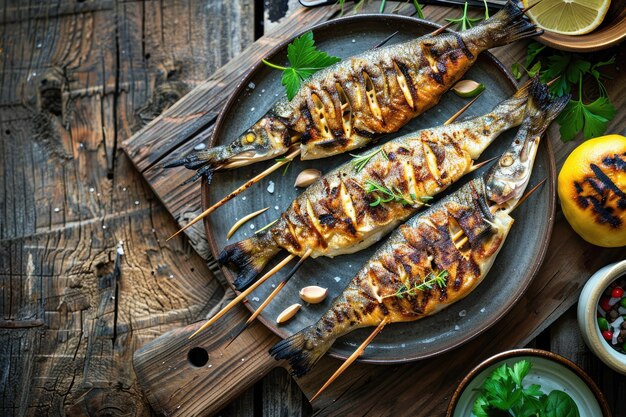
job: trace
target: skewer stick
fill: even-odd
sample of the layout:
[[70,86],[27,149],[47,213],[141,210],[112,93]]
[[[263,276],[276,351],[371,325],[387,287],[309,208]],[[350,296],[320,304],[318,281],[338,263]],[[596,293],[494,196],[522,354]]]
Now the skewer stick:
[[189,223],[167,239],[166,241],[168,241],[193,225],[229,201],[254,184],[258,182],[285,164],[292,161],[297,156],[300,154],[301,150],[298,148],[289,154],[282,160],[273,165],[242,185],[196,217]]
[[365,349],[384,327],[390,320],[387,315],[370,335],[357,349],[335,372],[319,390],[311,399],[310,402],[312,402],[335,380],[362,354]]
[[522,13],[526,13],[526,12],[540,3],[541,3],[542,0],[538,0],[537,2],[521,10]]
[[225,307],[212,317],[188,338],[192,338],[196,335],[213,324],[239,302],[249,295],[252,291],[272,276],[293,259],[296,257],[291,254],[286,257],[283,260],[255,282],[247,289],[242,292]]
[[472,172],[475,171],[479,169],[483,166],[489,163],[498,158],[499,157],[493,157],[477,164],[472,164],[470,167],[468,172]]
[[547,181],[547,178],[545,178],[541,181],[525,194],[520,199],[516,204],[511,210],[512,211],[516,209],[518,207],[532,194],[541,186]]
[[308,249],[303,255],[298,262],[287,275],[272,292],[264,301],[253,313],[250,318],[246,321],[231,340],[225,347],[226,348],[254,321],[260,314],[264,309],[275,297],[286,284],[290,278],[294,275],[302,264],[312,253],[312,249]]
[[451,26],[452,26],[454,22],[449,22],[449,23],[434,31],[430,34],[430,36],[434,36],[438,35],[443,32]]
[[445,122],[444,121],[444,125],[448,125],[452,123],[468,109],[472,104],[476,102],[479,97],[484,93],[484,90],[481,92],[469,102],[466,104],[453,115]]

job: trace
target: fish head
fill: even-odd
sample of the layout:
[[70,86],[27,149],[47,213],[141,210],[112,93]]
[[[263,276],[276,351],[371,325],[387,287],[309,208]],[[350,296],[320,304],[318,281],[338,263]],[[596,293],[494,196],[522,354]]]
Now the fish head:
[[221,169],[229,169],[247,165],[256,162],[270,159],[285,153],[291,144],[291,135],[286,123],[280,118],[268,115],[261,119],[232,142],[221,149],[218,156],[214,162],[221,164]]
[[488,200],[493,202],[506,208],[513,208],[522,196],[530,179],[541,136],[527,133],[520,131],[513,143],[509,148],[490,169],[485,176],[485,180]]

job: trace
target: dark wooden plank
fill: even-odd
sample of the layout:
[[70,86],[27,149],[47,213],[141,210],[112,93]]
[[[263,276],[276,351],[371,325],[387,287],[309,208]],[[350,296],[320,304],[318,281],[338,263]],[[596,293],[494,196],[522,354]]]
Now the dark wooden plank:
[[[252,41],[253,8],[247,0],[208,3],[203,1],[130,2],[118,1],[81,2],[65,1],[3,2],[0,15],[3,67],[0,76],[0,342],[0,378],[3,388],[0,397],[0,416],[116,414],[147,416],[153,414],[136,382],[131,360],[134,351],[159,335],[205,317],[224,297],[224,290],[200,256],[183,240],[165,244],[165,238],[177,229],[169,213],[163,210],[128,158],[118,150],[118,143],[193,87]],[[121,257],[119,276],[113,275],[118,241],[124,241],[125,256]]]

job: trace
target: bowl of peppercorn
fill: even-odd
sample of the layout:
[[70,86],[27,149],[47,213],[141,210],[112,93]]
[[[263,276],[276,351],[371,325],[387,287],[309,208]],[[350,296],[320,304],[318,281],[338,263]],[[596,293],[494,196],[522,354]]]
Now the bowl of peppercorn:
[[577,313],[579,326],[587,346],[607,365],[620,373],[626,375],[626,259],[619,262],[605,266],[592,275],[583,288],[579,298]]

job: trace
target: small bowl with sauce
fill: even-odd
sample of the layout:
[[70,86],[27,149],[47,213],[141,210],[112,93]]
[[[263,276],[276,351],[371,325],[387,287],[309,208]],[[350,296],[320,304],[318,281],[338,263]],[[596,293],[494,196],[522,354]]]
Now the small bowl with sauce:
[[579,326],[584,340],[590,350],[608,366],[620,373],[626,375],[626,260],[604,266],[589,278],[580,295],[577,312]]

